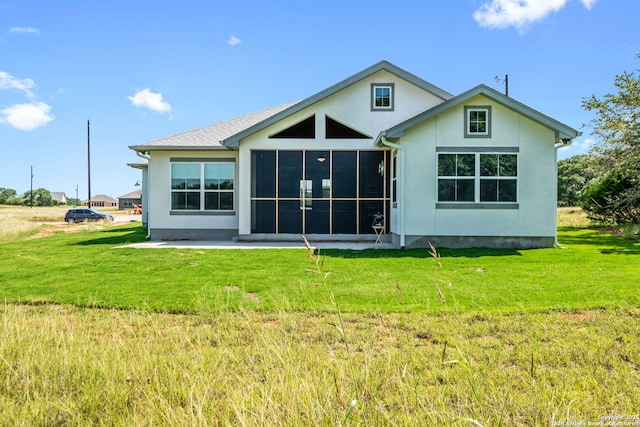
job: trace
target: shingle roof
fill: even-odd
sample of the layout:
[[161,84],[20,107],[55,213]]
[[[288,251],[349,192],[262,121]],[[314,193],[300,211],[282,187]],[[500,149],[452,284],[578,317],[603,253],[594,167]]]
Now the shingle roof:
[[220,143],[225,139],[242,131],[300,102],[296,101],[245,115],[216,123],[197,129],[188,131],[134,146],[128,147],[136,151],[161,150],[168,150],[176,148],[185,149],[227,149]]
[[[106,195],[94,195],[96,196],[91,196],[91,201],[93,202],[100,201],[112,203],[116,203],[118,201]],[[87,201],[88,200],[84,200],[83,203],[86,203]]]
[[141,199],[142,195],[142,190],[136,190],[134,191],[118,197],[118,199]]

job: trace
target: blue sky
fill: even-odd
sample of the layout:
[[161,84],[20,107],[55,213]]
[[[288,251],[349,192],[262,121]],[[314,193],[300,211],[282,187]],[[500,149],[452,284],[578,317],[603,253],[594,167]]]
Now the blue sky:
[[21,194],[29,190],[31,165],[34,170],[33,187],[66,192],[69,197],[87,198],[87,120],[91,120],[91,195],[106,194],[116,198],[138,188],[133,186],[141,173],[125,165],[139,159],[128,147],[312,95],[384,59],[455,95],[482,83],[503,91],[505,86],[495,78],[509,75],[509,96],[585,133],[572,146],[559,152],[562,158],[586,151],[595,141],[583,125],[593,117],[581,108],[582,98],[614,92],[614,76],[640,68],[639,0],[489,0],[403,1],[353,0],[310,2],[295,0],[252,1],[182,0],[178,1],[112,0],[107,2],[0,0],[0,146],[4,157],[0,163],[0,187],[11,188]]

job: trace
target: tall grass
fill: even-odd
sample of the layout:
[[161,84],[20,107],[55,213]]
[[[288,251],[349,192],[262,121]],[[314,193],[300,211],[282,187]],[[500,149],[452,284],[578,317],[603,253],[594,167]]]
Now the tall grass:
[[0,241],[6,241],[13,240],[33,234],[42,227],[43,222],[63,221],[65,213],[68,208],[64,207],[38,207],[28,208],[30,207],[0,205]]
[[[343,313],[352,351],[348,356],[341,334],[328,324],[330,316],[308,313],[221,312],[214,314],[172,315],[135,311],[85,309],[55,305],[27,306],[0,304],[0,425],[24,426],[41,425],[345,425],[367,423],[371,425],[422,425],[547,426],[557,422],[597,422],[601,415],[634,415],[640,398],[640,340],[637,330],[640,311],[593,311],[577,314],[459,314],[455,315],[363,314]],[[352,417],[344,418],[352,404],[355,388],[352,370],[361,385],[363,404]]]

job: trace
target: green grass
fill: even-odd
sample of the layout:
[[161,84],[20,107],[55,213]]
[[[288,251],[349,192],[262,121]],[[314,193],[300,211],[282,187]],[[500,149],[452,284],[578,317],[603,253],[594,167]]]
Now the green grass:
[[560,226],[560,240],[565,249],[516,250],[441,250],[439,259],[425,250],[322,251],[319,259],[302,250],[127,249],[118,246],[144,240],[145,231],[138,224],[71,228],[83,231],[0,243],[0,365],[0,425],[23,426],[44,425],[193,425],[320,425],[539,426],[596,424],[605,416],[621,416],[636,424],[640,397],[639,271],[640,242],[572,225]]
[[[325,286],[320,286],[322,279],[308,272],[313,266],[302,249],[258,250],[146,249],[117,248],[127,243],[143,241],[145,232],[138,223],[49,236],[42,238],[0,244],[0,297],[5,301],[29,303],[66,303],[90,307],[127,308],[179,313],[207,310],[247,309],[266,311],[331,311]],[[440,249],[442,268],[438,267],[427,250],[366,250],[358,252],[335,250],[322,251],[323,271],[331,273],[327,284],[345,312],[519,312],[566,311],[605,308],[627,308],[640,306],[638,271],[640,263],[640,242],[588,229],[561,226],[559,238],[565,249],[511,250],[472,249],[464,250]],[[447,300],[442,304],[436,285]]]

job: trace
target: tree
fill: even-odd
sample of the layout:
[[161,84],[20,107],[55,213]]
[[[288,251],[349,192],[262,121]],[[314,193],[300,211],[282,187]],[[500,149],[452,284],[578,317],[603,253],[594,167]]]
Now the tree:
[[[625,72],[615,77],[614,84],[618,91],[614,94],[607,94],[598,99],[595,95],[582,100],[584,110],[596,112],[596,117],[589,123],[594,135],[600,138],[600,144],[593,148],[597,166],[602,177],[601,184],[595,183],[589,193],[593,198],[597,188],[605,192],[607,197],[598,198],[596,203],[585,203],[584,208],[588,211],[598,204],[598,216],[610,216],[611,221],[615,217],[624,217],[625,221],[640,222],[640,180],[633,177],[640,169],[640,76],[637,74],[640,70],[636,68],[635,72]],[[618,210],[626,211],[624,215],[616,214]]]
[[0,187],[0,204],[6,204],[9,199],[14,198],[15,198],[17,194],[16,190]]
[[583,195],[584,190],[588,183],[598,175],[592,165],[594,156],[585,154],[583,155],[578,155],[558,161],[558,178],[557,182],[558,188],[558,206],[579,206]]
[[[33,206],[51,206],[54,204],[53,200],[49,191],[43,188],[40,188],[33,191]],[[23,196],[23,202],[26,206],[31,204],[31,191],[27,191]]]

